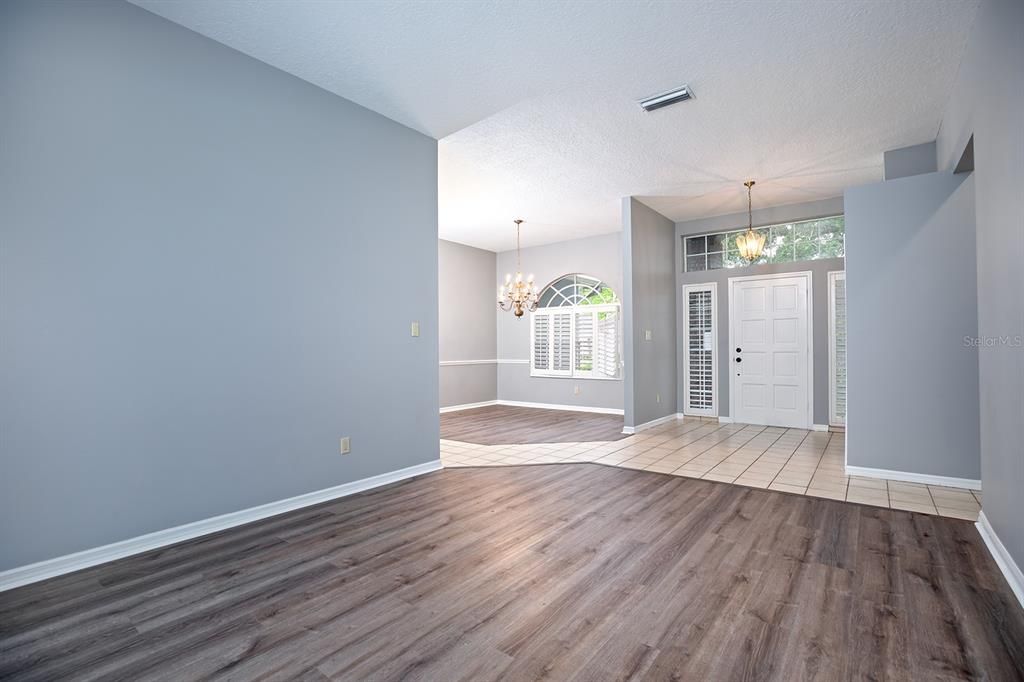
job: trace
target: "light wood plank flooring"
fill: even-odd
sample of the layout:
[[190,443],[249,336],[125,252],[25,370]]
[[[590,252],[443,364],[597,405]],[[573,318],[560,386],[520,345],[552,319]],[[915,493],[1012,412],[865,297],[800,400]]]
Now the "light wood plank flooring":
[[441,414],[441,439],[488,445],[534,443],[607,442],[622,439],[623,417],[618,415],[496,405]]
[[0,678],[24,680],[106,679],[363,680],[842,680],[1021,679],[1024,674],[1024,615],[971,524],[964,521],[596,464],[568,464],[448,470],[0,594]]

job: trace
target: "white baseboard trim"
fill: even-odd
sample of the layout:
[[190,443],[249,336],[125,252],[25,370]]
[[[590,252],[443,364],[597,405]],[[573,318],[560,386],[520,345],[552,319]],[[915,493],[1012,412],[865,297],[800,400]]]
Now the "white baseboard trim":
[[984,542],[1007,582],[1010,586],[1020,604],[1024,608],[1024,574],[1014,560],[1001,541],[988,521],[983,510],[979,515],[976,527]]
[[641,432],[680,418],[682,416],[674,413],[669,415],[637,425],[633,427],[635,432]]
[[497,400],[496,404],[500,405],[544,409],[605,414],[624,415],[624,409],[614,408],[590,407],[586,406],[557,404],[514,401],[502,400]]
[[0,572],[0,592],[10,589],[202,536],[305,507],[328,501],[442,469],[442,462],[438,459],[421,464],[250,508],[190,523],[67,555]]
[[718,418],[718,422],[724,424],[729,424],[734,423],[734,421],[732,417],[726,416],[719,416]]
[[492,400],[488,401],[455,405],[440,408],[440,413],[445,413],[471,409],[489,406],[497,405],[499,401]]
[[682,413],[675,413],[631,427],[627,426],[623,427],[622,433],[630,435],[646,430],[671,421],[682,420],[686,416]]
[[981,481],[976,479],[968,479],[890,470],[847,465],[845,467],[846,475],[872,478],[876,478],[907,482],[942,486],[963,488],[975,490],[981,490]]

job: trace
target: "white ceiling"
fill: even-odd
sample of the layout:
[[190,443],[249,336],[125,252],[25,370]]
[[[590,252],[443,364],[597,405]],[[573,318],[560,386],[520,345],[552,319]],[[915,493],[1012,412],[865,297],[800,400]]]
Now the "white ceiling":
[[[494,250],[513,246],[512,217],[524,217],[523,245],[540,244],[620,230],[620,198],[633,194],[674,221],[745,211],[744,178],[756,178],[755,206],[777,205],[840,195],[845,187],[881,180],[883,150],[934,140],[961,57],[978,0],[889,0],[803,1],[693,0],[682,2],[591,0],[515,2],[488,0],[383,1],[133,0],[149,10],[441,140],[439,146],[440,235],[444,238]],[[641,111],[634,100],[686,83],[694,89],[697,99],[651,113]]]

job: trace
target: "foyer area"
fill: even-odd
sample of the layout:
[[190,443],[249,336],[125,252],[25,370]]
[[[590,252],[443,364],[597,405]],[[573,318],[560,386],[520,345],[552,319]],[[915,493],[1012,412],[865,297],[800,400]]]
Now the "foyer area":
[[[446,468],[591,462],[610,466],[708,480],[801,495],[976,521],[981,507],[981,490],[845,475],[845,434],[738,424],[722,424],[715,420],[688,417],[628,436],[612,434],[611,438],[598,438],[617,417],[512,407],[467,409],[442,416],[442,435],[452,436],[456,425],[473,424],[473,430],[464,427],[462,439],[441,438],[441,459]],[[560,419],[568,430],[559,430]],[[572,441],[567,434],[578,434]],[[554,437],[544,441],[544,434]]]

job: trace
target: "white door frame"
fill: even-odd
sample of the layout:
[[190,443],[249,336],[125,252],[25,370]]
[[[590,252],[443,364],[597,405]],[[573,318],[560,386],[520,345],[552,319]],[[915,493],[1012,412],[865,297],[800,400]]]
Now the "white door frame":
[[[806,280],[807,306],[807,415],[806,427],[809,431],[814,428],[813,408],[814,402],[813,389],[814,385],[813,318],[813,271],[792,272],[734,277],[728,278],[728,290],[729,322],[728,326],[729,350],[725,362],[734,363],[734,340],[737,336],[735,327],[734,282],[802,277]],[[731,364],[729,364],[730,414],[732,418],[736,419],[736,399],[737,393],[736,376]]]
[[[719,405],[718,392],[719,381],[716,375],[720,369],[719,362],[718,331],[718,303],[717,282],[713,281],[702,283],[682,285],[683,314],[684,331],[683,338],[683,370],[684,392],[683,406],[681,410],[684,415],[718,417],[719,413]],[[689,290],[709,290],[711,294],[712,324],[712,407],[710,411],[704,410],[693,411],[688,407],[689,401],[689,383],[690,379],[688,358],[689,352],[689,313],[687,305],[687,294]]]

